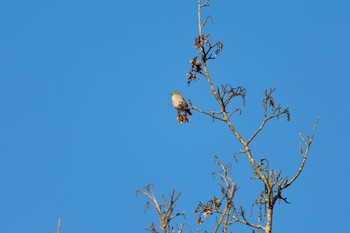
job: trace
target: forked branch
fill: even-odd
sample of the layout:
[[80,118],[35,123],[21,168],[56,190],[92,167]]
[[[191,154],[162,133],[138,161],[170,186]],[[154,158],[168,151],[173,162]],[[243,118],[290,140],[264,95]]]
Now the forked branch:
[[284,183],[286,184],[281,185],[281,189],[284,189],[288,187],[298,178],[302,171],[304,167],[308,157],[311,145],[313,140],[320,117],[321,116],[318,116],[315,123],[314,123],[311,135],[307,137],[307,139],[306,141],[300,132],[299,135],[300,136],[303,143],[304,143],[305,149],[305,153],[303,150],[301,145],[300,148],[300,152],[303,158],[298,170],[292,179],[286,182]]
[[260,223],[256,224],[252,223],[246,218],[245,213],[242,207],[236,208],[234,201],[234,196],[237,189],[237,186],[233,180],[230,175],[232,167],[231,164],[223,164],[216,156],[215,162],[220,168],[220,172],[214,172],[213,176],[219,178],[218,184],[219,184],[222,196],[222,198],[218,198],[215,196],[209,200],[205,205],[200,201],[196,210],[195,209],[195,214],[200,214],[197,220],[197,224],[202,224],[206,218],[212,215],[216,215],[216,224],[214,228],[213,233],[222,232],[229,232],[228,227],[236,223],[240,223],[251,227],[259,230],[263,230],[265,229]]
[[247,144],[249,144],[263,129],[266,123],[270,120],[274,118],[278,118],[283,115],[286,116],[287,121],[290,121],[290,113],[288,108],[284,108],[284,109],[279,105],[276,106],[275,100],[273,99],[272,94],[275,90],[276,89],[270,89],[269,92],[266,90],[264,95],[263,104],[264,114],[264,118],[260,126],[259,127],[247,141]]
[[[145,203],[145,212],[150,206],[156,211],[159,218],[159,224],[156,225],[160,228],[163,233],[171,233],[175,232],[174,227],[170,225],[170,222],[177,217],[181,216],[185,218],[184,211],[180,212],[175,212],[176,203],[180,197],[180,193],[176,194],[174,189],[171,193],[168,200],[164,195],[162,195],[163,203],[159,204],[156,197],[154,193],[154,187],[152,184],[148,184],[142,189],[136,192],[139,193],[149,198],[151,200]],[[153,233],[158,233],[157,228],[156,230],[155,226],[153,222],[150,227],[145,229]],[[177,233],[181,233],[183,228],[184,224],[179,224]]]

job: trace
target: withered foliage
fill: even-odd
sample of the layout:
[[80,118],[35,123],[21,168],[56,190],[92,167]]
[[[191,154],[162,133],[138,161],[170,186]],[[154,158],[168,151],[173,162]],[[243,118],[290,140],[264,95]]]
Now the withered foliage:
[[187,113],[185,112],[178,111],[177,119],[180,124],[185,123],[191,122],[190,121],[190,119]]
[[[196,214],[201,214],[204,218],[208,217],[208,216],[218,212],[221,205],[221,200],[220,200],[215,196],[206,203],[208,204],[204,204],[201,202],[199,202],[197,209],[193,212]],[[203,220],[200,215],[199,218],[200,220],[201,218],[201,223],[203,223]]]
[[[221,53],[223,49],[223,42],[217,41],[219,42],[213,43],[212,40],[212,36],[209,34],[202,34],[197,37],[196,37],[194,42],[194,46],[197,51],[197,53],[201,54],[202,56],[203,61],[206,61],[210,59],[213,59]],[[212,54],[212,51],[214,51],[214,54]]]
[[195,81],[199,79],[197,74],[200,74],[205,76],[205,73],[203,73],[203,63],[207,61],[207,60],[214,59],[219,55],[222,53],[223,47],[223,43],[221,42],[212,43],[210,34],[202,34],[195,38],[195,40],[193,44],[198,54],[200,54],[200,58],[196,57],[192,58],[190,61],[191,66],[189,71],[187,74],[187,84],[190,85],[192,81]]
[[199,79],[197,75],[198,72],[199,74],[202,70],[202,64],[197,58],[196,56],[189,61],[191,65],[191,67],[188,73],[187,74],[187,84],[189,85],[192,81],[197,80]]
[[274,92],[276,90],[271,88],[269,91],[265,90],[263,101],[264,112],[264,116],[267,117],[268,117],[268,111],[270,111],[270,116],[276,117],[277,119],[282,115],[284,115],[285,116],[287,121],[289,121],[291,120],[291,116],[290,112],[288,108],[283,108],[278,104],[276,107],[276,103],[272,95]]
[[233,220],[235,217],[236,209],[233,202],[233,198],[236,191],[237,187],[230,175],[232,167],[231,164],[224,164],[215,156],[215,163],[220,167],[220,171],[213,173],[214,178],[218,177],[220,181],[217,183],[219,184],[222,196],[220,199],[216,196],[208,200],[206,204],[201,203],[200,201],[194,213],[200,215],[197,220],[197,224],[202,224],[205,218],[209,217],[211,215],[216,215],[217,226],[214,231],[215,233],[221,227],[225,228],[229,221]]
[[209,36],[210,38],[210,34],[206,34],[208,35],[200,35],[197,37],[195,39],[194,43],[193,43],[196,49],[198,49],[202,47],[203,47],[204,49],[205,45],[210,46],[211,43],[210,42],[208,39]]
[[223,49],[223,43],[221,42],[217,42],[216,49],[214,53],[214,55],[215,57],[219,55],[221,53]]

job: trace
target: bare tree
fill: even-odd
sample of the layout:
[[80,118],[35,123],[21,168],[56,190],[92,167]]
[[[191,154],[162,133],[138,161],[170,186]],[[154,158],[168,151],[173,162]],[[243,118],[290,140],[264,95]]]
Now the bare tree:
[[[267,159],[262,159],[258,160],[251,150],[251,143],[261,132],[266,126],[269,121],[283,117],[290,122],[290,113],[288,108],[284,108],[277,104],[273,96],[275,89],[269,89],[264,92],[263,103],[263,116],[259,127],[247,138],[243,137],[232,122],[231,119],[241,109],[231,107],[230,103],[239,97],[245,106],[246,89],[243,87],[233,87],[229,84],[224,84],[216,85],[213,80],[209,72],[208,63],[216,58],[222,52],[223,46],[223,42],[213,42],[210,34],[204,33],[204,28],[211,16],[207,16],[203,19],[201,15],[203,8],[209,6],[209,0],[204,1],[198,0],[198,36],[195,38],[194,45],[197,55],[190,60],[191,67],[187,75],[187,83],[190,84],[201,76],[205,78],[210,89],[210,93],[216,101],[218,106],[218,111],[206,110],[196,106],[189,99],[189,108],[226,124],[241,146],[239,153],[244,154],[253,170],[253,177],[261,182],[264,188],[253,203],[253,206],[258,206],[257,220],[252,220],[248,219],[242,206],[234,204],[234,195],[238,187],[231,176],[231,164],[223,164],[217,157],[215,162],[220,168],[220,172],[214,173],[214,175],[220,178],[220,197],[215,196],[205,203],[199,202],[198,206],[195,213],[200,215],[197,220],[197,224],[203,223],[204,219],[212,215],[216,215],[216,224],[213,228],[212,232],[227,232],[232,225],[238,223],[243,224],[251,228],[253,232],[260,232],[271,233],[273,224],[273,213],[276,202],[280,200],[288,204],[287,198],[282,195],[284,190],[291,186],[297,179],[303,170],[306,163],[319,119],[317,118],[312,130],[311,135],[305,138],[303,135],[299,134],[302,142],[300,146],[301,161],[299,167],[291,178],[282,174],[282,169],[276,170],[269,167],[269,163]],[[164,232],[172,232],[173,228],[169,228],[169,222],[178,215],[182,215],[185,213],[174,214],[175,203],[179,196],[175,196],[175,190],[170,196],[170,202],[163,197],[165,203],[162,210],[149,186],[146,186],[141,193],[151,199],[153,204],[146,203],[155,209],[160,217],[160,222],[159,227]],[[184,111],[183,117],[188,117]],[[152,226],[148,230],[152,231]],[[181,119],[181,112],[179,116]]]

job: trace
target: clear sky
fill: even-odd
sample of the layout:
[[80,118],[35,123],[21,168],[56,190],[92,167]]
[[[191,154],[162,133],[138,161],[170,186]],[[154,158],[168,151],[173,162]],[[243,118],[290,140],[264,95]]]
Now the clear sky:
[[[199,107],[206,109],[217,109],[204,79],[187,86],[186,79],[190,59],[194,56],[193,39],[196,34],[196,0],[138,0],[134,1],[88,0],[29,0],[0,1],[0,233],[55,233],[58,215],[62,219],[61,233],[142,232],[156,217],[154,212],[143,214],[145,198],[135,196],[135,191],[152,182],[158,193],[168,193],[173,189],[181,191],[182,196],[178,205],[179,210],[186,209],[189,223],[193,223],[192,212],[199,200],[204,202],[221,191],[210,174],[218,169],[213,162],[215,154],[226,163],[233,162],[233,153],[241,148],[224,125],[196,112],[192,115],[190,124],[179,125],[176,120],[176,112],[170,101],[170,92],[177,90]],[[292,112],[292,120],[289,124],[283,119],[271,122],[252,145],[256,158],[267,157],[276,169],[283,169],[284,174],[292,176],[298,167],[300,161],[298,132],[309,133],[319,113],[321,117],[307,165],[299,180],[284,193],[292,205],[277,204],[274,226],[275,232],[293,233],[322,232],[346,232],[349,215],[349,142],[349,121],[350,109],[348,93],[350,84],[350,2],[346,0],[242,1],[213,1],[212,7],[205,10],[214,17],[206,29],[216,39],[224,42],[224,54],[209,64],[215,84],[241,85],[247,88],[247,104],[241,116],[237,115],[233,121],[244,137],[248,137],[259,125],[262,115],[261,101],[264,90],[273,87],[277,89],[275,99]],[[237,192],[237,202],[243,203],[248,210],[258,193],[247,190],[251,185],[259,186],[258,182],[248,179],[252,173],[242,155],[234,165],[234,177],[241,188]],[[200,229],[210,229],[207,224]],[[251,232],[246,227],[242,232]]]

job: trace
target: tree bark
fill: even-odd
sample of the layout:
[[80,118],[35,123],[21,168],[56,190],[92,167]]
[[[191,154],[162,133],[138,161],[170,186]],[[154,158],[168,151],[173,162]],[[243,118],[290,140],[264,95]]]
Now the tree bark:
[[272,232],[272,228],[273,212],[273,205],[268,204],[267,213],[267,224],[265,229],[265,233],[270,233]]

